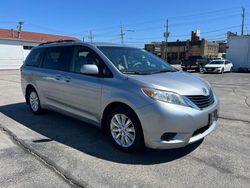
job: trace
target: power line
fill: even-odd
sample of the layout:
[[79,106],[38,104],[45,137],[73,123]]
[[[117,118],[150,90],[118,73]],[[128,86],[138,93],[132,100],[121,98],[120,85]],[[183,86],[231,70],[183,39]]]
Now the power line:
[[[120,27],[120,25],[115,25],[117,26],[102,27],[104,28],[101,27],[97,28],[93,28],[92,31],[107,31],[112,30],[116,28],[116,29]],[[76,35],[81,34],[87,32],[88,32],[87,28],[86,30],[79,31],[74,33],[72,33],[72,35]]]
[[[221,9],[212,10],[207,12],[202,12],[191,14],[176,16],[168,16],[169,19],[173,20],[179,18],[183,18],[183,17],[187,18],[188,17],[192,17],[206,15],[213,14],[211,15],[216,15],[215,13],[223,14],[223,12],[228,11],[232,12],[231,10],[239,9],[242,7],[236,6],[238,7],[233,7],[229,8]],[[159,18],[161,19],[156,19],[148,21],[132,23],[126,24],[126,26],[131,26],[141,24],[151,23],[155,23],[157,21],[161,22],[165,20],[164,18]]]
[[[186,25],[193,25],[198,23],[207,24],[208,20],[209,21],[220,19],[229,18],[234,17],[239,15],[241,14],[232,14],[224,16],[220,17],[216,17],[207,19],[200,20],[196,20],[185,22],[175,22],[177,23],[171,22],[171,24],[169,26],[176,28],[176,27]],[[161,31],[163,30],[162,25],[156,25],[158,26],[153,26],[136,29],[134,30],[137,32],[148,31],[148,30],[152,31],[153,30],[157,30]]]
[[[212,14],[213,16],[217,14],[214,13],[221,14],[223,14],[223,12],[226,12],[230,10],[234,10],[240,7],[233,7],[231,8],[223,9],[219,9],[210,11],[197,13],[189,15],[185,15],[170,17],[168,18],[174,19],[184,17],[191,17],[201,15],[208,15]],[[46,30],[50,30],[50,31],[63,33],[71,35],[79,35],[84,32],[86,32],[89,30],[86,30],[74,33],[70,33],[45,26],[43,26],[36,24],[27,22],[26,25],[30,25],[32,26],[41,28]],[[110,31],[110,32],[103,33],[102,35],[106,35],[105,36],[110,33],[114,33],[114,31],[112,31],[114,28],[118,28],[120,26],[109,26],[111,27],[107,27],[94,29],[94,31],[100,30],[101,31]],[[152,29],[158,30],[162,30],[162,25],[158,25],[154,27],[148,27],[141,29],[137,29],[136,32],[138,32],[146,30],[154,30]],[[197,20],[199,21],[195,20],[197,21],[173,23],[171,26],[176,26],[186,24],[193,24],[199,22],[204,22],[204,20]],[[137,25],[141,23],[150,23],[154,22],[155,24],[155,21],[148,21],[144,22],[139,22],[130,24],[126,24],[126,26],[133,25]],[[217,17],[216,18],[212,18],[212,21],[214,19],[223,18],[221,17]],[[234,16],[237,14],[234,14],[230,16]],[[160,20],[162,22],[163,19],[157,19]],[[228,18],[228,16],[225,17]],[[205,20],[205,21],[209,21],[207,20]],[[9,23],[11,23],[10,21]]]
[[[205,34],[215,33],[221,31],[228,31],[230,29],[236,28],[240,28],[241,25],[235,25],[233,26],[221,28],[215,30],[211,30],[203,32],[202,31],[202,35]],[[156,39],[160,39],[160,36],[156,36],[154,37],[142,38],[138,38],[128,37],[126,38],[133,40],[149,40]],[[169,35],[172,37],[189,37],[190,35],[191,34],[186,34],[182,33],[184,34],[174,35]]]
[[[206,12],[202,12],[193,14],[185,15],[170,17],[168,18],[173,19],[175,19],[185,17],[185,18],[190,17],[206,15],[210,15],[211,14],[212,16],[216,15],[215,13],[224,15],[223,12],[228,12],[226,11],[234,10],[242,7],[230,7],[232,8],[220,9],[214,10]],[[156,21],[162,22],[165,19],[161,18],[159,19],[157,19],[148,21],[140,22],[125,24],[126,26],[141,25],[139,24],[143,25],[147,23],[156,23]],[[119,27],[118,25],[114,26],[112,26],[100,28],[91,29],[94,31],[109,31]],[[71,34],[74,35],[78,35],[88,31],[87,29],[85,30],[73,33]],[[237,9],[237,14],[230,15],[228,15],[232,17],[238,15],[238,11]],[[175,24],[182,25],[186,23],[184,23],[177,23]],[[222,17],[215,17],[217,18],[213,18],[213,19],[217,19]],[[159,25],[157,27],[153,27],[153,28],[157,28],[161,27]],[[199,20],[198,22],[203,22],[203,20]],[[142,31],[140,28],[139,30],[135,30],[138,31]],[[153,29],[151,28],[144,28],[147,29]],[[193,21],[190,23],[194,22],[196,21]],[[232,13],[232,12],[233,11],[229,12]],[[227,15],[226,18],[228,17]],[[224,16],[223,18],[225,18]]]
[[230,10],[236,10],[242,8],[238,6],[236,7],[234,7],[222,9],[212,10],[210,11],[197,13],[188,15],[183,15],[172,17],[169,18],[173,19],[173,18],[188,17],[192,17],[201,16],[208,15],[210,14],[215,15],[214,13],[218,12],[219,13],[223,13],[223,11],[228,11],[233,12]]
[[37,24],[29,22],[25,22],[26,24],[27,25],[28,25],[39,28],[50,31],[58,33],[63,33],[68,35],[72,35],[68,32],[67,32],[60,30],[52,28],[45,26],[44,26]]
[[[239,10],[235,10],[241,7],[232,7],[230,8],[220,9],[208,11],[206,12],[202,12],[186,15],[181,15],[170,17],[172,16],[169,17],[171,22],[170,27],[176,27],[186,25],[192,25],[196,24],[200,22],[203,24],[208,24],[205,22],[217,19],[227,18],[234,17],[238,15],[240,15]],[[115,26],[105,27],[101,28],[101,27],[91,30],[92,31],[102,31],[100,32],[95,32],[96,36],[94,37],[102,38],[113,37],[117,37],[120,35],[120,39],[121,37],[121,31],[120,34],[115,34],[113,34],[117,32],[113,29],[117,29],[121,26],[117,25]],[[138,29],[134,30],[137,32],[149,31],[156,30],[163,31],[163,29],[162,24],[158,24],[154,26],[150,26],[142,28],[141,27],[137,25],[144,23],[143,25],[145,25],[145,23],[157,23],[156,20],[150,20],[152,21],[147,21],[134,23],[126,24],[125,27],[129,26],[136,25]],[[40,28],[45,30],[49,30],[54,32],[63,33],[70,35],[77,36],[75,35],[82,36],[82,32],[86,32],[90,31],[86,29],[86,30],[74,33],[71,33],[44,26],[28,22],[27,21],[25,25],[29,25],[31,26]],[[207,15],[210,17],[207,19],[197,20],[193,20],[185,22],[174,22],[171,20],[177,20],[184,17],[187,18],[191,18],[197,16],[201,16]],[[158,36],[156,37],[144,38],[134,39],[130,38],[130,39],[135,40],[142,40],[159,39],[162,37]],[[182,34],[178,35],[173,35],[170,37],[181,37],[190,36],[190,34]],[[4,22],[0,22],[1,23],[18,23],[16,22],[10,21],[6,21]],[[202,34],[208,33],[211,32],[216,32],[220,30],[212,30],[214,31],[203,32]],[[124,39],[125,32],[124,29],[124,24],[123,26],[123,41]],[[159,20],[161,23],[163,20],[161,17]],[[233,29],[234,26],[231,27],[226,29]],[[228,14],[230,15],[224,15],[226,14],[224,13]],[[221,15],[222,16],[217,16],[217,15]],[[230,10],[230,14],[228,13]],[[243,30],[244,32],[244,27]]]
[[183,26],[185,24],[192,24],[196,23],[194,24],[200,23],[207,24],[206,22],[215,20],[227,18],[231,18],[237,16],[239,16],[239,13],[235,14],[232,14],[224,16],[210,18],[208,19],[197,20],[185,22],[175,23],[177,24],[173,24],[170,26]]
[[16,21],[0,21],[0,24],[15,24],[19,22]]
[[[204,34],[215,33],[219,31],[222,31],[231,29],[236,28],[238,28],[242,25],[234,25],[236,26],[227,27],[219,29],[213,30],[202,32],[202,36]],[[171,37],[181,37],[190,36],[190,34],[182,34],[178,35],[174,35]]]

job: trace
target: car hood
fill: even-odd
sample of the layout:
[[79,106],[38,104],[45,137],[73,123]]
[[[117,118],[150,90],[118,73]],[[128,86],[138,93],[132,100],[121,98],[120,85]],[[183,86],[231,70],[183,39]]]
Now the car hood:
[[223,67],[223,64],[208,64],[204,66],[207,68],[212,68],[219,67]]
[[209,83],[198,77],[188,73],[185,73],[180,71],[178,72],[173,72],[163,73],[148,75],[129,75],[128,78],[138,82],[143,87],[148,87],[162,90],[175,92],[181,95],[205,95],[204,90],[204,88],[208,94],[210,89]]

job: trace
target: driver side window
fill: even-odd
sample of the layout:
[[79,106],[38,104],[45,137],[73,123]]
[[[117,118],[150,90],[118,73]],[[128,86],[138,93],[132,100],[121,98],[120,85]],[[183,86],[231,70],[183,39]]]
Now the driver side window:
[[89,65],[93,64],[97,66],[99,70],[99,76],[106,76],[107,72],[111,74],[110,72],[104,63],[98,55],[92,50],[86,47],[82,46],[76,46],[74,50],[74,57],[71,64],[70,71],[76,73],[81,73],[81,71],[80,71],[83,65]]

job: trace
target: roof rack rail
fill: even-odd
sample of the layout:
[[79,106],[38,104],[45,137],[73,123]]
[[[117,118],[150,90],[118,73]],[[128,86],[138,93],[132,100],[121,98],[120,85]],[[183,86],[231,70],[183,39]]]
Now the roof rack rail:
[[58,41],[53,41],[41,43],[37,46],[40,46],[54,43],[69,42],[75,42],[78,40],[56,40]]

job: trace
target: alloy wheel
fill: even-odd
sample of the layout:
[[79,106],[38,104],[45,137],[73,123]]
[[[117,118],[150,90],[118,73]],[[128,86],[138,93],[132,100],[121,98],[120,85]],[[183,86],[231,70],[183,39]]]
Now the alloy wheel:
[[37,92],[32,91],[30,94],[29,100],[31,109],[35,112],[37,112],[39,108],[39,99],[36,93]]
[[115,142],[119,145],[123,147],[130,147],[134,142],[136,137],[136,133],[134,125],[130,118],[123,114],[115,114],[112,118],[110,124],[110,126],[111,134]]

